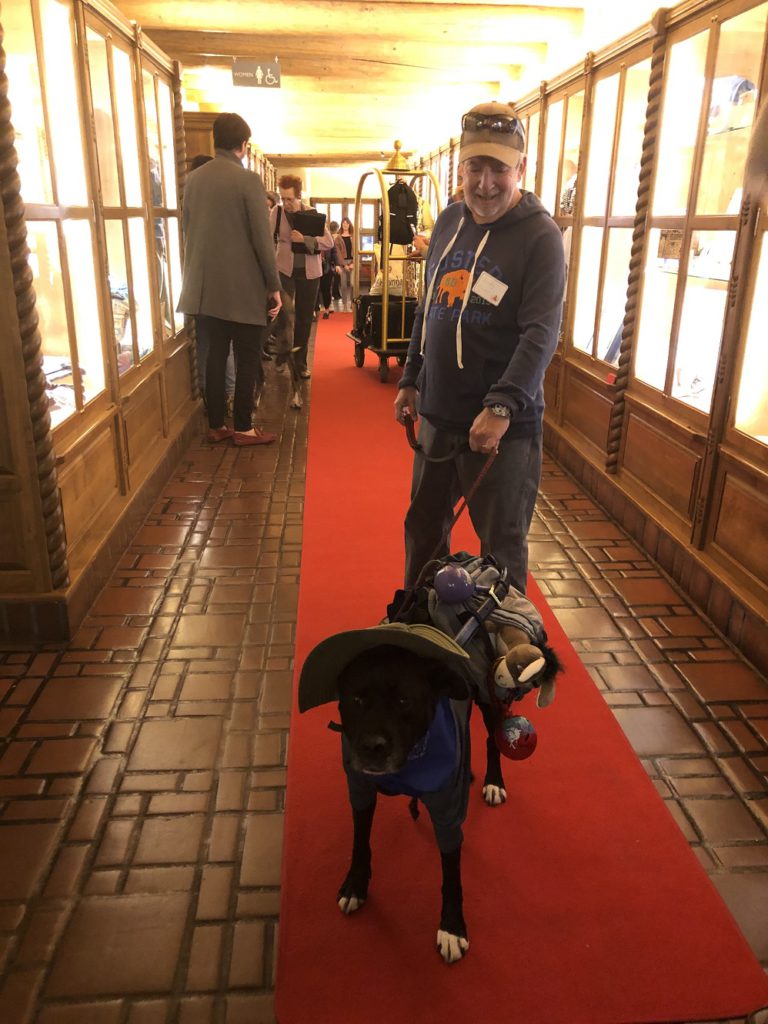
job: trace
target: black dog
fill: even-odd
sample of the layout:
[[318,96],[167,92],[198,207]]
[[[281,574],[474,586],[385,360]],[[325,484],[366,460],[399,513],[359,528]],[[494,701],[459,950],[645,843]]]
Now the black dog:
[[[351,865],[337,896],[341,910],[348,914],[358,910],[366,900],[371,873],[370,837],[378,792],[402,793],[422,799],[430,814],[442,857],[442,907],[437,939],[438,950],[447,964],[460,959],[469,947],[463,914],[460,864],[463,820],[466,814],[469,785],[468,690],[465,680],[442,661],[427,659],[395,646],[378,646],[355,657],[342,672],[338,681],[339,705],[343,734],[343,756],[353,810],[354,836]],[[445,734],[453,731],[459,741],[446,749],[441,735],[435,735],[433,743],[423,742],[432,731]],[[441,784],[436,791],[418,792],[419,784]],[[439,708],[443,715],[445,728],[434,730]],[[408,758],[419,763],[408,769]]]
[[[509,717],[493,688],[515,701],[535,687],[541,687],[539,703],[543,706],[553,698],[554,675],[561,670],[556,655],[546,646],[544,629],[527,632],[506,624],[502,630],[509,644],[497,636],[497,651],[507,651],[494,662],[483,656],[483,644],[471,655],[445,632],[428,623],[387,622],[378,626],[338,633],[319,643],[306,658],[299,682],[299,707],[301,711],[337,700],[341,719],[342,755],[353,813],[354,836],[350,868],[336,896],[340,908],[346,915],[360,909],[367,897],[371,874],[371,833],[378,793],[410,795],[412,816],[418,816],[417,801],[422,801],[430,815],[442,861],[442,907],[436,945],[446,964],[460,960],[469,948],[462,898],[461,869],[462,825],[466,817],[471,779],[470,766],[469,714],[476,697],[488,732],[483,797],[488,805],[502,804],[506,799],[498,740],[500,723]],[[530,642],[518,643],[520,635]]]

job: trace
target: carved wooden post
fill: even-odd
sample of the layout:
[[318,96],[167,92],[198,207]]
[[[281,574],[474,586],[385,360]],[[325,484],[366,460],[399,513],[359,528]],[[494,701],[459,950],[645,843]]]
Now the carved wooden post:
[[639,182],[630,259],[627,293],[615,385],[616,390],[608,429],[606,463],[606,472],[616,474],[618,467],[618,458],[625,411],[625,397],[628,385],[631,357],[636,327],[647,234],[646,222],[650,204],[653,165],[659,132],[659,117],[666,45],[666,9],[659,9],[650,23],[654,35]]
[[[182,106],[181,75],[181,64],[174,60],[172,84],[175,147],[177,166],[177,179],[179,214],[179,237],[181,241],[183,258],[183,237],[181,231],[181,216],[187,173],[186,144]],[[200,393],[195,323],[193,317],[186,317],[186,329],[191,341],[189,349],[190,369],[192,380],[193,395],[199,397]]]
[[42,369],[41,342],[32,273],[29,265],[24,205],[20,193],[20,181],[17,173],[18,159],[14,144],[14,132],[11,121],[11,108],[8,99],[8,80],[5,73],[6,55],[2,45],[5,33],[0,22],[0,184],[17,312],[34,444],[34,452],[52,587],[56,589],[66,586],[69,581],[64,523],[57,477],[45,376]]

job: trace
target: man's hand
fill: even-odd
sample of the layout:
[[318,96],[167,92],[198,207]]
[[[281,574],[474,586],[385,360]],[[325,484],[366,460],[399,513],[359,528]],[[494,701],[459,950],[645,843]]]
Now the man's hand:
[[334,269],[335,269],[335,272],[339,275],[341,275],[342,270],[342,266],[336,265]]
[[300,243],[304,243],[305,239],[304,235],[296,229],[291,229],[291,238],[292,242]]
[[498,446],[501,438],[509,428],[510,420],[493,414],[489,409],[484,408],[471,425],[469,436],[469,446],[472,451],[487,455],[498,450]]
[[268,294],[268,316],[270,320],[274,320],[276,318],[282,307],[282,302],[279,290]]
[[418,419],[417,404],[417,396],[418,392],[415,387],[403,387],[398,390],[397,396],[394,405],[395,417],[398,423],[404,424],[409,419],[415,421]]

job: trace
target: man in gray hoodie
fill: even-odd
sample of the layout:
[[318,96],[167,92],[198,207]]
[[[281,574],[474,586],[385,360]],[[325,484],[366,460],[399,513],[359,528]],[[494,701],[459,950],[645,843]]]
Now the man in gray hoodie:
[[413,585],[427,560],[449,554],[450,536],[437,548],[448,529],[457,500],[470,489],[490,452],[498,454],[468,508],[484,554],[492,554],[508,571],[509,582],[524,594],[527,575],[527,537],[542,470],[543,378],[556,347],[564,290],[564,255],[560,230],[536,196],[519,188],[526,162],[524,128],[512,105],[494,102],[478,105],[463,116],[459,158],[465,199],[447,206],[435,224],[427,256],[425,301],[419,307],[395,406],[397,421],[421,418],[419,433],[420,450],[415,453],[410,506],[405,519],[406,587]]

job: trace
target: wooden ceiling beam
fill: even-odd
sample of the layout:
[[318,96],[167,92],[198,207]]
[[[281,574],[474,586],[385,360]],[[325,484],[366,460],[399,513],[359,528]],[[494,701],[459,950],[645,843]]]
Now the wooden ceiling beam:
[[515,64],[543,63],[548,47],[545,41],[506,44],[497,37],[492,43],[484,44],[471,40],[465,43],[436,40],[429,43],[406,38],[395,40],[371,40],[361,36],[344,36],[344,55],[339,55],[339,43],[336,37],[306,37],[302,40],[259,33],[203,32],[151,28],[144,31],[164,52],[181,61],[182,56],[199,54],[208,57],[271,59],[278,56],[285,74],[288,62],[296,60],[315,60],[331,62],[336,73],[354,73],[355,69],[367,73],[375,73],[378,64],[387,70],[399,66],[417,70],[454,69],[476,66],[478,73],[487,65],[501,66]]
[[290,4],[272,0],[189,0],[117,0],[120,10],[145,28],[171,28],[182,25],[196,31],[208,31],[212,25],[222,31],[250,31],[257,25],[261,33],[277,35],[285,41],[320,34],[337,40],[339,57],[344,55],[345,34],[350,27],[370,39],[422,38],[426,43],[455,39],[470,40],[475,43],[496,41],[500,38],[541,40],[565,37],[583,31],[583,8],[575,6],[517,6],[512,4],[435,2],[426,4],[395,0],[377,4],[366,0],[291,0]]

